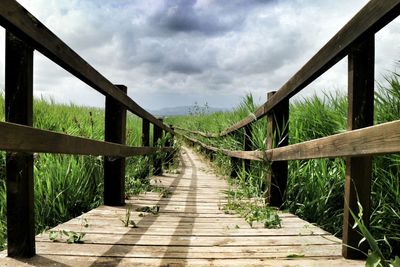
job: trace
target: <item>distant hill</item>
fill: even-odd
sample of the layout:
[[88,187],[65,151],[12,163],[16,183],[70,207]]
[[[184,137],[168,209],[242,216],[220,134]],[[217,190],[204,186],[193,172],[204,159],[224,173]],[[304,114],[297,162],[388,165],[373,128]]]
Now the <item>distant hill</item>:
[[[195,113],[196,111],[196,107],[194,106],[179,106],[177,107],[172,107],[164,108],[157,110],[148,110],[149,112],[155,116],[173,116],[184,115],[188,115],[191,113]],[[222,111],[227,111],[227,109],[213,107],[209,107],[205,109],[201,107],[201,111],[209,114]]]

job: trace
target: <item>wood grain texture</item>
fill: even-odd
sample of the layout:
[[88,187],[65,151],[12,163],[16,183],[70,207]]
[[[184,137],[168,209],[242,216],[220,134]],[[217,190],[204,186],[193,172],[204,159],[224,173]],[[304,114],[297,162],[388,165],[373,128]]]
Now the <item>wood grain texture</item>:
[[[280,102],[272,111],[268,116],[268,120],[267,124],[269,128],[267,134],[267,138],[272,139],[267,141],[267,145],[271,143],[273,148],[286,147],[289,143],[289,99]],[[288,176],[288,161],[273,161],[270,165],[270,179],[268,185],[268,199],[271,206],[279,207],[283,206]],[[272,98],[274,94],[271,94],[271,98]]]
[[[374,92],[375,50],[375,36],[371,35],[357,43],[354,44],[348,57],[348,130],[353,130],[373,125],[374,115]],[[344,198],[343,237],[343,247],[342,249],[344,258],[365,258],[364,253],[368,253],[369,246],[365,244],[358,246],[359,242],[363,237],[357,230],[353,229],[354,221],[350,213],[350,209],[356,215],[359,211],[358,204],[360,203],[363,208],[363,222],[369,228],[370,208],[371,182],[372,178],[372,158],[365,156],[363,157],[350,157],[346,158],[346,177]],[[358,247],[359,250],[355,250],[351,247]],[[360,250],[365,252],[361,254]]]
[[265,160],[269,161],[292,160],[342,157],[351,156],[365,156],[398,153],[400,152],[400,120],[390,122],[334,135],[283,147],[264,151],[232,151],[209,146],[195,139],[185,136],[184,137],[194,143],[205,146],[209,150],[217,151],[229,156],[244,159],[256,160],[260,161]]
[[111,97],[120,103],[133,113],[143,118],[160,127],[165,131],[172,132],[170,128],[158,120],[148,112],[141,107],[127,95],[123,93],[112,83],[90,65],[38,20],[24,8],[14,0],[2,0],[0,4],[0,24],[5,28],[27,42],[47,57],[66,70],[90,86],[104,95]]
[[149,155],[157,153],[160,149],[165,152],[174,150],[171,148],[135,147],[131,147],[124,145],[113,143],[98,141],[85,138],[72,136],[60,133],[44,130],[7,122],[0,122],[0,150],[12,152],[34,152],[51,153],[68,154],[91,155],[97,155],[121,157],[126,157],[144,155]]
[[[282,223],[282,229],[265,229],[260,222],[251,227],[239,216],[224,213],[215,201],[217,199],[225,200],[223,192],[229,188],[225,180],[214,175],[205,161],[185,146],[181,151],[180,174],[166,174],[152,178],[152,183],[166,187],[172,192],[171,197],[164,198],[155,192],[140,195],[127,201],[126,207],[117,207],[101,206],[54,228],[53,230],[65,230],[80,231],[82,220],[87,219],[90,227],[82,229],[86,234],[84,244],[67,244],[63,242],[51,242],[46,234],[36,236],[38,255],[28,260],[18,261],[0,256],[0,266],[54,266],[362,266],[364,262],[346,260],[341,257],[341,247],[340,240],[321,229],[289,213],[279,212]],[[158,205],[160,210],[158,215],[148,214],[140,218],[137,208]],[[131,217],[139,228],[124,227],[120,219],[125,217],[127,207],[132,209]],[[178,194],[180,201],[175,200]],[[212,185],[218,184],[218,188]]]
[[[11,257],[30,257],[35,254],[35,233],[34,200],[33,153],[6,153],[6,169],[7,213],[7,232],[8,254]],[[33,121],[33,48],[28,45],[10,32],[6,32],[6,41],[5,106],[5,116],[7,121],[31,126]]]
[[[125,157],[113,157],[105,156],[104,159],[104,200],[104,204],[113,206],[120,205],[124,205],[125,201]],[[126,141],[126,117],[127,113],[125,108],[120,105],[117,101],[110,97],[106,97],[105,110],[105,130],[104,139],[105,141],[125,145]],[[125,95],[127,92],[127,87],[123,85],[116,85]]]

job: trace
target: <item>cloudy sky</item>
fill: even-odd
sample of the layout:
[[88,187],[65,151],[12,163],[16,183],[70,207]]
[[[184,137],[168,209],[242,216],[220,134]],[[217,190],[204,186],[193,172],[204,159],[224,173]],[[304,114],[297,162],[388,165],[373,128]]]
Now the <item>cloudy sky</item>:
[[[278,89],[354,15],[366,4],[365,0],[166,0],[19,0],[19,2],[93,66],[114,83],[127,85],[129,94],[137,103],[148,109],[154,109],[206,102],[211,106],[228,108],[237,104],[245,93],[250,92],[260,101],[264,101],[267,91]],[[35,57],[35,96],[51,97],[59,102],[72,102],[83,105],[104,106],[104,97],[36,52]],[[383,75],[396,68],[395,62],[400,59],[400,24],[398,19],[376,35],[376,79],[381,80]],[[303,96],[324,90],[346,90],[346,72],[347,60],[345,59],[305,89]],[[4,88],[4,30],[0,30],[0,43],[0,88]]]

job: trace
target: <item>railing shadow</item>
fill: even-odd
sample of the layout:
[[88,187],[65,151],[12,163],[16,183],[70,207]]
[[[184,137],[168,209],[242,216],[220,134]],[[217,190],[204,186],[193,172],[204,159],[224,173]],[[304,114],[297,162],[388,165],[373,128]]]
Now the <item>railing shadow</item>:
[[[98,266],[107,264],[107,266],[116,266],[123,260],[124,256],[130,253],[136,244],[141,238],[144,233],[155,223],[159,216],[146,216],[146,226],[141,225],[139,220],[138,225],[144,232],[142,235],[132,235],[135,233],[135,229],[132,229],[125,233],[122,238],[115,242],[113,246],[105,252],[102,256],[98,256],[97,259],[89,266]],[[182,171],[172,182],[169,187],[171,190],[169,191],[173,194],[177,187],[181,178],[185,175],[186,170],[186,166],[183,159],[182,155],[180,155],[180,160],[182,164]],[[170,197],[168,198],[160,198],[155,205],[160,206],[160,211],[162,212],[161,208],[168,205],[171,199]],[[118,257],[112,257],[111,262],[105,263],[104,259],[116,251],[118,251]],[[123,244],[128,243],[133,245],[117,245],[119,244]],[[129,236],[129,238],[126,237]]]
[[[173,238],[179,236],[179,230],[182,229],[188,230],[188,232],[184,234],[186,235],[181,237],[179,245],[180,249],[179,252],[181,260],[182,261],[186,260],[189,251],[189,247],[191,240],[193,229],[197,216],[197,206],[196,208],[197,200],[197,193],[192,197],[190,196],[191,188],[197,188],[197,168],[194,163],[194,162],[187,152],[187,157],[190,162],[190,166],[192,171],[190,184],[188,194],[187,192],[185,204],[190,200],[195,205],[185,205],[184,213],[193,213],[193,217],[181,217],[177,226],[176,227],[174,232],[171,236],[170,242],[160,264],[162,266],[167,266],[171,263],[168,260],[176,258],[176,256],[171,255],[176,253],[174,246],[174,242]],[[182,228],[186,225],[191,225],[191,228]]]

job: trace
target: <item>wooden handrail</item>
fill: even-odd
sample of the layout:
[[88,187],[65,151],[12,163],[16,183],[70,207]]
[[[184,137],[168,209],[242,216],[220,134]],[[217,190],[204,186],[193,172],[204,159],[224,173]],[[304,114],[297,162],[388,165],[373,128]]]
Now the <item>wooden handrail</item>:
[[12,152],[26,152],[49,153],[88,155],[97,155],[117,157],[127,157],[143,155],[150,155],[161,151],[166,152],[170,152],[174,148],[141,147],[132,147],[125,145],[83,138],[55,132],[7,122],[0,122],[0,130],[1,134],[0,143],[0,150]]
[[325,158],[332,158],[354,156],[364,156],[388,154],[400,152],[400,120],[394,121],[351,131],[290,145],[283,147],[270,149],[265,151],[234,151],[226,149],[214,147],[206,144],[198,140],[185,135],[181,135],[186,139],[201,146],[206,149],[215,152],[219,152],[230,157],[241,159],[261,161],[276,161],[299,160],[303,160]]
[[166,131],[173,133],[171,129],[141,107],[127,95],[122,93],[115,85],[108,80],[90,65],[59,38],[15,0],[2,0],[0,4],[0,25],[12,32],[20,38],[28,42],[34,48],[63,68],[99,92],[106,96],[110,96],[120,103],[130,111],[140,117],[149,121]]
[[[143,140],[148,139],[148,131],[150,122],[160,133],[161,138],[163,131],[174,134],[173,130],[141,107],[127,95],[127,87],[123,85],[115,85],[97,71],[24,8],[14,0],[1,0],[0,5],[0,25],[6,29],[6,53],[5,106],[6,122],[0,122],[0,150],[11,152],[6,154],[7,226],[8,256],[21,258],[32,257],[35,253],[35,219],[33,205],[34,201],[33,152],[87,155],[104,155],[104,205],[125,205],[125,158],[130,156],[147,155],[153,155],[163,151],[172,153],[173,147],[150,147],[148,141],[145,147],[131,147],[125,145],[126,131],[126,115],[127,109],[142,118],[144,125],[147,125],[147,133],[143,131]],[[33,111],[33,53],[34,48],[106,97],[105,122],[105,142],[38,129],[32,127]]]
[[205,133],[200,131],[196,131],[192,130],[177,126],[175,126],[174,129],[183,131],[195,134],[202,136],[206,138],[216,138],[220,137],[219,135],[210,133]]

